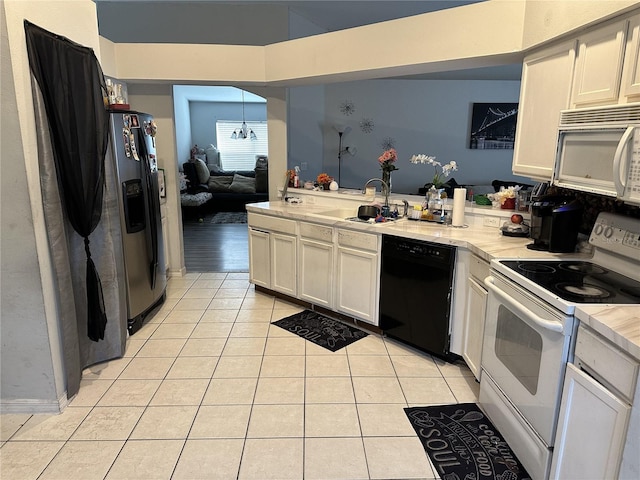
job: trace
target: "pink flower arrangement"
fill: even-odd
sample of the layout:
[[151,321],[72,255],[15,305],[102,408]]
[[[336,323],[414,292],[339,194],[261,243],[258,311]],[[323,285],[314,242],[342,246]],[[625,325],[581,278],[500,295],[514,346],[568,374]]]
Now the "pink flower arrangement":
[[397,154],[396,149],[392,148],[383,152],[383,153],[378,159],[382,170],[386,172],[390,172],[398,169],[394,164],[397,160]]

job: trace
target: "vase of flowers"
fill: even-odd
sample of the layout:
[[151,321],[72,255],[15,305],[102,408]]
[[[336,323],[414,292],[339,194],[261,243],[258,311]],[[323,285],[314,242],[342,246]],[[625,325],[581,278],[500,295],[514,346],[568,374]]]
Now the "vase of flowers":
[[436,157],[422,154],[412,155],[409,161],[414,164],[426,164],[434,166],[434,174],[430,182],[424,185],[427,190],[431,187],[438,189],[447,188],[446,182],[445,178],[449,176],[452,171],[458,171],[457,164],[454,160],[444,165],[436,161]]
[[294,181],[296,173],[294,169],[288,169],[287,171],[288,183],[288,187],[294,187]]
[[388,188],[387,195],[391,190],[391,172],[399,169],[394,165],[397,160],[397,153],[395,149],[391,148],[383,152],[383,153],[378,159],[382,172],[381,178],[386,184]]
[[329,176],[329,175],[325,173],[322,173],[317,176],[317,183],[325,190],[329,190],[330,185],[333,180],[333,178]]
[[486,195],[491,200],[495,208],[507,209],[511,210],[515,209],[515,205],[517,193],[522,187],[518,185],[507,187],[501,187],[499,191],[495,193]]

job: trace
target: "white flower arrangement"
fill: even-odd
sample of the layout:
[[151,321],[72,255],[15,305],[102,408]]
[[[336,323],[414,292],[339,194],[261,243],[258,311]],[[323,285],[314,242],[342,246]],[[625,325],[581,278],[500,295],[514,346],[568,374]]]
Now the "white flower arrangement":
[[[414,164],[426,164],[434,166],[435,173],[431,182],[437,189],[444,184],[443,178],[449,176],[452,171],[458,171],[457,164],[454,160],[444,165],[436,161],[436,157],[422,154],[415,154],[408,160]],[[440,167],[441,172],[438,172],[438,167]]]
[[486,195],[489,199],[496,202],[500,202],[501,205],[505,203],[507,199],[516,197],[517,193],[522,187],[518,185],[514,186],[506,187],[501,187],[499,191],[495,193]]

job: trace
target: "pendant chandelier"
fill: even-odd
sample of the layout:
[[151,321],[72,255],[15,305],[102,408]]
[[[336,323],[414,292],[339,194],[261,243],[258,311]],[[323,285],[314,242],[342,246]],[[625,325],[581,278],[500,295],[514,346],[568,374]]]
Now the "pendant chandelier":
[[243,120],[242,125],[239,130],[237,129],[234,130],[231,136],[231,139],[243,139],[250,138],[250,140],[257,140],[257,136],[253,130],[248,127],[245,121],[244,100],[244,91],[242,91],[242,118]]

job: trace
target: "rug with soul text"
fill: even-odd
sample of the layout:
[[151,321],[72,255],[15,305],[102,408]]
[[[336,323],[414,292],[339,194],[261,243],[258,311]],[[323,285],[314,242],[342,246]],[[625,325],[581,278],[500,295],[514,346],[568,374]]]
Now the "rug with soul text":
[[247,223],[247,212],[217,212],[211,217],[210,224],[220,224],[239,223],[237,224]]
[[274,322],[273,324],[297,335],[315,344],[334,352],[368,335],[366,332],[350,326],[339,321],[310,310],[304,310],[304,311]]
[[460,404],[404,408],[405,412],[437,472],[443,480],[530,480],[530,476],[497,430],[474,402]]

